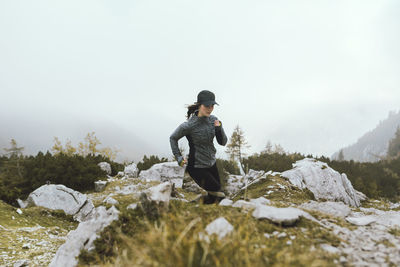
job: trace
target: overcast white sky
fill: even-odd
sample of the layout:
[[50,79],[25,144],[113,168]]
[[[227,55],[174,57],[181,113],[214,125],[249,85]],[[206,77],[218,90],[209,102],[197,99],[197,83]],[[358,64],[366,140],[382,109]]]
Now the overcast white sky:
[[[29,151],[50,149],[54,136],[79,142],[89,131],[95,131],[104,144],[121,149],[123,155],[136,160],[144,154],[152,153],[170,157],[169,136],[177,126],[185,120],[185,105],[195,102],[197,93],[204,89],[213,91],[220,106],[216,106],[213,113],[221,120],[229,138],[237,123],[241,126],[251,147],[249,154],[261,151],[268,140],[281,144],[287,151],[329,156],[340,148],[352,143],[387,117],[389,110],[399,110],[400,96],[400,1],[348,1],[326,1],[204,0],[200,1],[176,0],[106,1],[102,0],[36,1],[0,0],[0,119],[3,125],[0,129],[0,141],[7,142],[9,138],[15,138]],[[215,143],[219,156],[224,157],[224,148]],[[184,137],[179,143],[188,146]]]

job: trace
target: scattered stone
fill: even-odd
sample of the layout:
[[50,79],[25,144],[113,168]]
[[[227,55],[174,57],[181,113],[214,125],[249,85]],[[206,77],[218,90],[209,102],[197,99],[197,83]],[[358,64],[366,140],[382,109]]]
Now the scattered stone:
[[138,205],[137,203],[133,203],[129,205],[128,204],[127,209],[136,209]]
[[335,254],[339,254],[340,252],[340,250],[338,248],[334,247],[329,244],[320,244],[320,247],[324,250],[330,253]]
[[221,206],[232,206],[233,202],[233,201],[227,198],[225,198],[223,199],[219,202],[220,207]]
[[233,207],[240,208],[244,208],[242,209],[248,210],[256,208],[257,204],[255,203],[253,203],[248,201],[242,200],[238,200],[231,206]]
[[363,226],[368,225],[376,221],[376,218],[373,216],[365,216],[361,217],[346,217],[346,220],[351,223],[359,226]]
[[98,206],[94,211],[93,217],[86,221],[80,223],[76,229],[72,231],[68,234],[66,242],[57,250],[56,254],[51,262],[49,266],[52,267],[57,267],[61,266],[66,267],[72,267],[77,265],[78,261],[76,258],[80,253],[81,249],[85,249],[89,251],[94,249],[93,241],[97,239],[101,231],[113,221],[118,219],[119,211],[113,206],[107,210],[104,206]]
[[282,238],[287,236],[288,235],[284,232],[282,232],[276,236],[279,238]]
[[293,184],[301,189],[308,188],[314,195],[317,200],[322,199],[334,201],[341,201],[349,205],[359,207],[362,193],[355,190],[345,174],[341,174],[328,166],[327,164],[312,158],[305,158],[305,159],[297,161],[293,165],[293,169],[283,172],[281,175],[289,180]]
[[24,249],[30,249],[31,247],[32,246],[28,243],[24,243],[22,247]]
[[264,235],[266,238],[270,238],[271,237],[270,234],[266,233],[264,233]]
[[306,209],[318,211],[327,214],[343,218],[347,216],[351,213],[351,209],[347,205],[342,202],[335,202],[329,201],[323,202],[319,202],[311,200],[311,201],[302,204],[298,207]]
[[124,177],[125,175],[126,174],[122,171],[119,171],[116,176],[120,178]]
[[125,167],[124,169],[124,173],[125,177],[132,178],[137,178],[139,173],[139,169],[138,169],[136,164],[135,163],[131,163],[131,164]]
[[262,205],[258,205],[254,211],[253,210],[252,216],[258,219],[268,219],[275,223],[282,225],[290,226],[295,224],[300,218],[301,216],[306,217],[307,215],[310,216],[309,214],[299,209],[290,207],[288,208],[277,208],[272,206]]
[[97,164],[99,165],[98,166],[109,175],[111,175],[112,171],[111,169],[111,165],[107,162],[101,162]]
[[22,215],[23,211],[22,213],[21,209],[18,208],[16,211],[18,214]]
[[107,184],[107,181],[99,180],[100,181],[96,181],[94,182],[95,186],[95,192],[99,192],[103,191]]
[[23,259],[24,260],[19,260],[13,264],[13,267],[26,267],[30,265],[30,264],[29,260]]
[[35,245],[40,246],[48,245],[50,243],[46,241],[41,241],[39,242]]
[[223,217],[219,217],[209,224],[207,226],[205,229],[208,235],[216,234],[220,240],[221,239],[224,238],[226,235],[233,231],[234,227]]
[[110,205],[115,205],[119,204],[119,202],[110,196],[107,196],[103,201],[103,203],[112,204]]
[[261,197],[254,199],[250,199],[250,202],[255,204],[258,205],[267,205],[271,204],[271,201],[270,200],[263,197]]

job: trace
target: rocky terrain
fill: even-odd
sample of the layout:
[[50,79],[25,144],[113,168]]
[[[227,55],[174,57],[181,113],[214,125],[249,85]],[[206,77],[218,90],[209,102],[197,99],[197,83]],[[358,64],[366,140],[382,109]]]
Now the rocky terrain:
[[[190,202],[200,193],[204,193],[175,162],[159,163],[139,175],[135,164],[128,166],[116,176],[96,183],[96,192],[82,194],[59,185],[45,185],[32,192],[26,201],[20,200],[21,208],[17,209],[4,203],[0,204],[0,266],[84,266],[88,264],[82,256],[82,250],[89,256],[88,261],[101,258],[98,251],[99,244],[94,240],[104,241],[104,231],[119,229],[123,231],[121,220],[126,224],[139,225],[139,221],[129,222],[129,218],[136,221],[138,212],[162,218],[160,226],[145,225],[139,230],[124,234],[128,246],[122,250],[114,243],[113,251],[107,259],[110,265],[148,266],[162,263],[168,266],[232,264],[232,260],[237,265],[269,264],[279,266],[294,264],[308,266],[400,266],[400,203],[393,203],[383,200],[368,199],[364,194],[355,190],[345,174],[340,174],[324,163],[311,159],[304,159],[293,164],[293,169],[281,173],[250,170],[247,175],[229,175],[225,189],[228,196],[218,204],[206,205]],[[105,163],[100,168],[109,168]]]

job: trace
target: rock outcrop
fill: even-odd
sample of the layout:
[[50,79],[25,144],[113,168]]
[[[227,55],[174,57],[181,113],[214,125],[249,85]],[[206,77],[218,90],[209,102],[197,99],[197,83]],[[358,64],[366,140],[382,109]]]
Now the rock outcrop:
[[139,173],[139,169],[138,169],[136,164],[135,163],[131,163],[131,164],[125,167],[124,170],[123,175],[124,173],[125,177],[130,178],[137,178]]
[[140,206],[147,217],[152,218],[157,218],[160,214],[168,209],[169,201],[171,197],[171,194],[173,186],[172,182],[166,182],[159,184],[148,189],[141,193],[140,198]]
[[148,170],[144,170],[140,172],[139,178],[147,182],[150,181],[159,181],[164,182],[169,181],[175,184],[175,188],[182,188],[184,173],[185,169],[178,165],[176,161],[172,162],[166,162],[155,164]]
[[65,243],[58,249],[55,256],[49,266],[52,267],[57,267],[61,266],[66,267],[73,267],[77,265],[78,261],[76,257],[80,254],[81,249],[85,249],[89,251],[95,248],[93,244],[94,240],[98,238],[101,231],[113,221],[118,219],[119,211],[113,206],[107,210],[104,206],[100,206],[95,209],[92,219],[80,223],[76,229],[72,231],[67,235],[67,239]]
[[305,158],[305,159],[297,161],[293,165],[293,169],[284,172],[280,175],[286,178],[293,184],[301,189],[308,188],[314,195],[317,200],[341,201],[346,204],[357,207],[360,206],[360,202],[363,198],[363,194],[355,190],[345,174],[341,174],[331,168],[325,163],[316,160],[311,158]]
[[94,208],[92,201],[88,199],[86,195],[62,185],[57,185],[52,184],[48,185],[44,185],[31,192],[28,197],[26,201],[18,200],[19,205],[23,208],[34,206],[39,206],[54,210],[62,210],[69,215],[73,215],[76,220],[80,222],[84,221],[90,218]]
[[98,165],[99,167],[109,175],[111,175],[112,171],[111,166],[108,162],[100,162]]

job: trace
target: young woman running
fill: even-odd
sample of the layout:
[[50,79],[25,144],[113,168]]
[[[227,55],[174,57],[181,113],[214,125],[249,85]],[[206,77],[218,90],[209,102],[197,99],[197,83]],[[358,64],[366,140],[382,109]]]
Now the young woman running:
[[[215,100],[215,95],[210,91],[204,90],[198,93],[197,102],[187,107],[187,120],[178,126],[178,128],[170,135],[170,143],[173,154],[181,167],[187,164],[185,171],[189,174],[198,185],[207,191],[207,195],[203,199],[203,204],[209,204],[218,202],[226,196],[221,190],[221,185],[216,162],[216,151],[213,142],[215,136],[220,145],[225,146],[227,142],[227,138],[221,123],[216,116],[211,115],[215,104],[219,105]],[[184,136],[186,136],[190,147],[188,160],[181,155],[178,145],[178,140]]]

